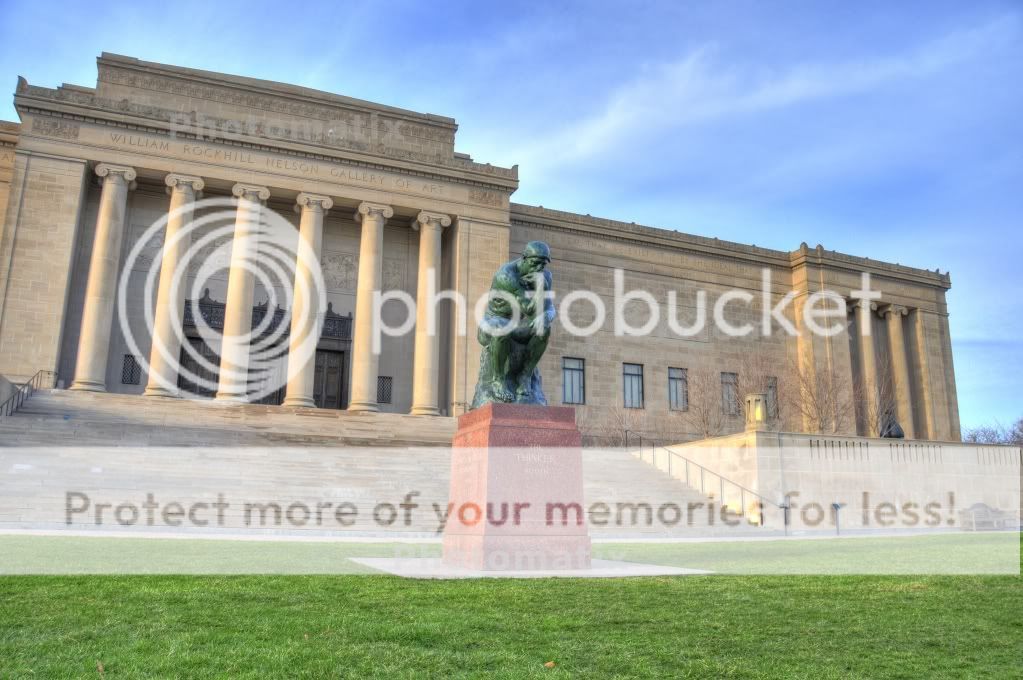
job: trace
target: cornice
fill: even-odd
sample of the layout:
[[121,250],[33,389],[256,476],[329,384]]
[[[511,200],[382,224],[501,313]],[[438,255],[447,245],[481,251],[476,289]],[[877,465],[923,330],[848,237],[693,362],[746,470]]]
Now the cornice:
[[[293,157],[328,162],[342,162],[353,167],[390,172],[395,172],[437,181],[448,181],[473,187],[479,187],[478,196],[474,196],[473,201],[499,206],[517,186],[517,181],[512,185],[499,180],[489,181],[485,179],[433,172],[418,166],[396,163],[387,164],[364,159],[357,155],[341,154],[327,155],[306,150],[297,145],[272,145],[226,139],[211,141],[194,134],[175,132],[175,138],[202,144],[213,144],[276,153]],[[26,105],[18,108],[22,113],[37,114],[68,120],[160,135],[167,135],[167,129],[125,120],[115,120]],[[493,195],[505,197],[489,199]]]
[[16,145],[20,134],[20,124],[13,122],[0,120],[0,145],[7,146],[12,146]]
[[458,126],[454,118],[428,113],[424,113],[285,83],[140,60],[134,57],[104,52],[97,59],[98,81],[128,85],[125,74],[129,73],[149,79],[144,87],[173,94],[187,90],[190,95],[221,102],[236,103],[270,112],[311,117],[326,117],[341,114],[382,114],[446,131],[452,137]]
[[951,288],[949,275],[830,251],[804,249],[805,244],[797,251],[787,252],[683,233],[670,230],[534,206],[511,203],[511,223],[577,233],[594,234],[621,242],[672,249],[677,251],[780,268],[789,270],[808,264],[849,271],[858,274],[865,271],[895,279],[945,289]]
[[[452,155],[450,159],[419,157],[415,154],[398,149],[379,147],[375,149],[355,140],[299,137],[294,130],[261,127],[258,123],[249,127],[254,134],[234,134],[211,140],[199,134],[182,129],[181,113],[158,107],[136,104],[127,100],[117,101],[101,98],[90,89],[64,86],[56,89],[30,85],[24,78],[20,78],[14,102],[19,113],[40,113],[122,128],[135,129],[201,142],[254,148],[323,160],[340,160],[369,168],[410,172],[419,176],[513,192],[518,186],[518,167],[506,168],[476,162]],[[240,121],[204,116],[203,123],[213,125],[222,130],[243,130],[247,127]]]
[[865,272],[900,280],[947,290],[951,288],[950,274],[918,268],[827,250],[819,244],[812,250],[804,241],[799,249],[790,253],[793,268],[801,266],[819,266],[831,269],[836,269],[858,274]]
[[789,269],[788,253],[755,246],[748,246],[714,238],[704,237],[658,228],[545,208],[511,203],[511,221],[515,223],[555,229],[561,231],[599,235],[604,238],[637,245],[652,246],[735,261],[740,260],[762,266],[766,264],[785,270]]

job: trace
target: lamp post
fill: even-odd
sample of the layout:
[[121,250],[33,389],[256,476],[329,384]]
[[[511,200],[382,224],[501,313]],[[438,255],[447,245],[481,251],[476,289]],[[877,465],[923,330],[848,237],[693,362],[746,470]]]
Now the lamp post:
[[745,396],[745,414],[746,418],[745,427],[746,432],[767,430],[768,413],[767,412],[767,397],[766,393],[752,393]]

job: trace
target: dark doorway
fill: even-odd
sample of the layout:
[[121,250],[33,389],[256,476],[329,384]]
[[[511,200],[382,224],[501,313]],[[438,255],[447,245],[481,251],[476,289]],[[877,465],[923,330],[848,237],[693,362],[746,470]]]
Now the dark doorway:
[[[180,363],[181,369],[178,376],[178,387],[184,391],[199,396],[214,397],[219,380],[219,370],[220,356],[200,338],[190,336],[187,340],[195,352],[207,360],[215,368],[211,371],[202,367],[186,347],[182,347],[180,354]],[[199,379],[197,383],[187,379],[185,375],[194,376]]]
[[316,355],[313,399],[318,408],[338,409],[343,408],[344,360],[344,351],[317,350]]

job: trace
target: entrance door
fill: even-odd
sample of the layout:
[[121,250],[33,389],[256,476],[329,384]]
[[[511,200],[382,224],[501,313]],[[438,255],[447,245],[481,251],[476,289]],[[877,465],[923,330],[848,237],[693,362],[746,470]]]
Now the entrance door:
[[342,393],[344,362],[344,353],[336,351],[318,350],[316,356],[314,386],[314,401],[318,408],[338,409],[342,408]]
[[[182,390],[199,396],[210,397],[215,396],[218,383],[220,357],[201,338],[189,337],[187,340],[195,352],[206,360],[209,365],[216,368],[212,370],[202,366],[184,346],[181,350],[179,363],[181,367],[178,378],[178,387]],[[199,379],[195,382],[188,379],[186,375],[194,376]]]

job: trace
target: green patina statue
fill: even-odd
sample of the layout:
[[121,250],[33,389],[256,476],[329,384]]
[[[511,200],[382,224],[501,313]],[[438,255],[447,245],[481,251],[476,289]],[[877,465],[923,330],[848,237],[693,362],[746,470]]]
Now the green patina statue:
[[475,409],[491,402],[547,405],[538,364],[547,347],[555,314],[554,304],[546,292],[551,290],[552,276],[546,268],[550,261],[550,250],[546,243],[533,241],[526,244],[520,257],[501,266],[494,277],[484,318],[476,336],[483,347],[478,381],[471,408]]

